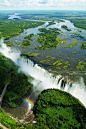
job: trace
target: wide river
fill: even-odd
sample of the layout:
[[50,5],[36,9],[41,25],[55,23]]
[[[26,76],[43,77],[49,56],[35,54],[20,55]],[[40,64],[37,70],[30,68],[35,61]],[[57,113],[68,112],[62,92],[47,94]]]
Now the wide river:
[[[55,21],[55,24],[46,27],[48,25],[50,21],[32,20],[28,19],[24,19],[24,20],[33,21],[45,22],[44,25],[39,26],[34,28],[24,29],[24,32],[17,36],[15,36],[9,39],[11,42],[15,43],[19,41],[23,41],[24,39],[24,37],[28,36],[28,35],[33,33],[35,36],[33,37],[33,41],[31,41],[31,45],[26,48],[22,48],[19,46],[12,46],[13,50],[14,49],[20,50],[23,54],[23,50],[24,52],[39,53],[40,53],[40,55],[36,57],[31,57],[31,60],[39,64],[41,64],[40,61],[45,60],[46,56],[48,56],[55,57],[54,61],[56,61],[59,59],[64,59],[65,61],[69,61],[70,65],[71,68],[72,66],[71,72],[73,72],[74,72],[75,76],[76,74],[75,70],[76,72],[75,65],[76,65],[78,60],[84,60],[86,56],[86,49],[81,50],[81,48],[79,47],[82,41],[86,40],[86,30],[75,27],[73,23],[72,23],[68,20],[62,19],[58,19],[63,21],[56,22],[58,21]],[[45,29],[53,28],[57,28],[61,31],[59,31],[61,38],[66,38],[66,43],[71,43],[71,39],[73,38],[79,41],[78,45],[73,48],[66,48],[62,47],[65,45],[61,45],[61,44],[55,48],[43,50],[39,50],[35,49],[36,45],[40,45],[39,44],[36,39],[37,32],[38,33],[40,33],[38,29],[40,28],[44,28],[45,27],[47,28]],[[43,82],[48,81],[49,81],[48,85],[49,84],[53,84],[54,85],[53,87],[56,88],[61,89],[62,77],[60,80],[58,86],[57,83],[59,79],[59,77],[57,80],[51,76],[52,75],[45,70],[38,66],[32,66],[34,65],[30,62],[29,61],[30,66],[28,67],[34,68],[31,70],[35,71],[37,71],[33,73],[40,76],[37,76],[41,78],[40,81],[31,74],[35,79],[35,80],[33,83],[33,84],[35,88],[36,94],[40,94],[36,92],[38,92],[38,90],[35,84],[36,82],[39,86],[39,82],[40,83],[42,90],[46,88],[43,87],[45,83]],[[15,117],[19,119],[21,119],[26,116],[24,115],[26,114],[27,116],[28,109],[29,111],[28,106],[23,103],[20,107],[13,109],[4,106],[5,111],[11,114]],[[67,83],[65,86],[64,92],[65,91],[66,91],[70,93],[81,100],[82,100],[83,104],[84,102],[83,93],[85,97],[86,95],[83,88],[83,92],[78,84],[79,83],[74,83],[71,90],[70,85],[72,84]],[[55,72],[57,76],[63,72],[64,74],[64,71],[59,71],[55,69],[56,68],[49,66],[51,67],[45,68],[52,73],[54,73]],[[17,16],[20,14],[15,13],[14,15],[10,15],[8,19],[12,20],[15,19],[19,19],[23,20],[20,16]],[[27,121],[31,122],[34,120],[34,117],[31,111],[30,113],[26,121]],[[85,71],[83,72],[78,72],[77,74],[79,77],[80,79],[83,75],[84,77],[86,73]],[[35,89],[32,89],[29,94],[29,95],[33,94],[32,95],[31,99],[34,99],[35,93],[33,96],[34,90]],[[65,25],[72,31],[68,31],[62,28],[63,25]],[[81,81],[79,84],[85,86],[82,78]],[[74,55],[73,53],[74,51],[78,53]],[[77,90],[78,93],[74,92]],[[32,120],[30,121],[30,118],[32,118]],[[46,66],[46,63],[43,64]],[[79,96],[80,94],[81,91],[81,96]],[[53,86],[49,87],[49,88],[53,88],[51,87]],[[66,72],[70,72],[70,71],[68,71]],[[74,76],[73,80],[75,78]],[[45,79],[48,78],[47,80]],[[77,89],[78,86],[78,91]],[[41,83],[42,81],[42,85]],[[69,89],[68,87],[69,85]],[[79,52],[80,51],[82,52]],[[52,61],[51,62],[52,64]]]
[[[62,59],[69,62],[70,66],[69,67],[69,71],[76,71],[76,65],[77,65],[79,60],[85,60],[86,54],[86,49],[81,49],[80,46],[82,41],[86,40],[86,30],[75,27],[73,23],[72,24],[69,20],[61,19],[57,19],[60,20],[59,22],[55,21],[53,22],[56,23],[47,27],[47,25],[48,25],[50,21],[33,20],[29,19],[21,19],[21,18],[18,13],[13,14],[15,15],[10,15],[8,19],[11,19],[12,20],[17,18],[22,20],[33,21],[45,22],[44,25],[40,26],[34,28],[24,29],[24,32],[17,36],[15,36],[9,39],[11,42],[15,43],[21,41],[25,40],[24,39],[24,37],[29,36],[27,35],[34,33],[32,34],[37,35],[37,33],[40,33],[38,29],[41,28],[47,28],[45,29],[54,28],[58,28],[60,31],[59,30],[60,36],[62,39],[66,39],[66,44],[70,44],[72,41],[72,39],[76,39],[78,43],[75,47],[71,48],[67,48],[63,47],[66,45],[62,44],[58,45],[56,48],[41,50],[35,49],[36,46],[40,44],[37,41],[36,36],[33,37],[33,41],[31,41],[31,45],[25,48],[22,48],[18,46],[16,47],[12,46],[17,50],[21,50],[22,53],[28,52],[33,53],[41,53],[36,57],[29,58],[33,61],[39,64],[42,60],[46,60],[46,56],[56,57],[55,58],[54,60],[50,60],[50,62],[49,63],[45,62],[44,61],[44,65],[55,62],[56,61],[60,59]],[[48,70],[52,71],[57,72],[57,70],[51,66],[52,67],[48,67]],[[61,26],[62,26],[65,25],[72,31],[68,31],[62,28]],[[73,54],[73,52],[75,52],[78,54]],[[52,53],[51,51],[52,49]],[[61,72],[60,70],[59,72]]]

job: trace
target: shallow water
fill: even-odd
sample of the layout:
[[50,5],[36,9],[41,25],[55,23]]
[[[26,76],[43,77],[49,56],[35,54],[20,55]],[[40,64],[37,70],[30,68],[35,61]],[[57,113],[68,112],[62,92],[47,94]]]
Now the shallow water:
[[[38,33],[40,33],[38,29],[41,28],[45,27],[48,29],[51,28],[58,28],[62,31],[59,31],[60,33],[61,38],[64,39],[66,38],[66,42],[67,43],[58,45],[56,48],[54,48],[43,50],[38,50],[34,48],[38,45],[39,45],[39,44],[36,39],[36,36],[33,37],[33,41],[31,41],[31,45],[23,49],[20,47],[12,47],[14,48],[18,50],[18,49],[22,51],[23,51],[23,53],[27,52],[36,53],[40,53],[40,55],[36,57],[34,57],[32,58],[36,60],[36,61],[40,63],[40,61],[45,60],[47,55],[48,56],[55,57],[55,60],[49,60],[51,61],[47,64],[51,63],[54,63],[52,62],[60,59],[64,59],[65,61],[69,61],[70,65],[69,70],[74,70],[72,71],[76,70],[76,65],[77,65],[79,60],[84,60],[86,56],[86,49],[81,49],[80,46],[82,41],[86,39],[86,30],[80,29],[74,26],[75,25],[68,20],[63,19],[59,19],[65,21],[63,22],[56,22],[55,20],[55,24],[54,24],[50,26],[46,27],[48,24],[49,21],[42,21],[46,23],[44,25],[33,28],[25,29],[24,32],[17,36],[15,36],[11,38],[10,37],[10,41],[15,43],[17,41],[23,41],[25,36],[26,36],[32,33],[36,35]],[[62,48],[66,45],[65,44],[70,44],[72,40],[72,37],[78,40],[78,45],[73,48]],[[63,25],[65,25],[69,28],[67,29],[71,29],[71,31],[68,31],[60,27]],[[29,19],[25,19],[23,20],[34,21],[39,21],[39,22],[42,20],[33,20]],[[15,14],[11,16],[15,16],[12,18],[14,18],[19,15],[17,14]],[[73,52],[76,52],[76,54],[73,54]],[[79,37],[82,36],[83,36],[83,38]],[[54,71],[54,69],[52,66],[51,69],[52,67]],[[47,62],[45,63],[46,65],[47,63]],[[20,16],[19,17],[20,19]],[[56,69],[55,70],[56,72]]]

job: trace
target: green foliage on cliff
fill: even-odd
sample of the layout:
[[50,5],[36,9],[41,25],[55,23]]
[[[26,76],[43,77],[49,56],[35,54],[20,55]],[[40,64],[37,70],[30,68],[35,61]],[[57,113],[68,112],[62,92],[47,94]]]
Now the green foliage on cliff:
[[0,108],[0,123],[6,127],[10,129],[14,129],[18,127],[21,127],[21,125],[17,123],[12,119],[10,118],[12,117],[10,117],[5,113],[3,109]]
[[[0,73],[0,81],[2,78],[2,82],[4,79],[5,81],[8,75],[9,77],[9,73],[11,76],[10,83],[7,88],[7,91],[4,97],[3,102],[7,103],[8,104],[12,107],[16,107],[19,103],[20,104],[22,99],[32,85],[28,82],[28,77],[22,73],[18,73],[18,67],[9,59],[5,57],[0,54],[0,66],[3,66],[5,70],[6,69],[7,69],[7,73],[4,69],[3,72]],[[6,83],[2,84],[4,85],[0,85],[1,86],[0,88],[2,91]]]
[[0,66],[0,94],[1,94],[4,87],[8,80],[9,74],[8,75],[8,70],[6,69],[2,66]]
[[43,128],[48,129],[76,129],[74,128],[79,129],[85,129],[86,127],[86,119],[85,115],[86,113],[86,109],[81,105],[79,101],[69,94],[65,92],[55,89],[49,89],[44,91],[39,95],[38,100],[35,106],[35,111],[37,123],[36,126],[41,129]]
[[[18,123],[14,120],[8,115],[7,115],[3,109],[1,107],[0,110],[0,123],[4,126],[9,129],[32,129],[31,125],[20,124]],[[0,127],[0,129],[4,129],[2,128]]]

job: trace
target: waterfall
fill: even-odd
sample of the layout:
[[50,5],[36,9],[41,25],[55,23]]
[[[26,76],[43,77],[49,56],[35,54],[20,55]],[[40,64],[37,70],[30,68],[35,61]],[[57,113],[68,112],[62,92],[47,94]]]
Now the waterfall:
[[17,51],[10,49],[12,48],[5,46],[7,45],[3,43],[3,38],[0,42],[1,42],[0,52],[5,56],[9,58],[19,66],[19,68],[18,72],[21,71],[28,76],[30,76],[34,78],[31,82],[33,85],[33,90],[36,90],[41,91],[39,93],[45,89],[56,88],[56,89],[60,89],[64,91],[69,93],[81,101],[86,108],[86,88],[84,83],[83,78],[79,78],[81,79],[77,82],[74,82],[72,85],[71,82],[65,82],[64,78],[60,75],[59,75],[55,77],[53,77],[53,75],[43,68],[42,68],[36,64],[35,64],[30,60],[28,58],[28,61],[23,58],[20,57],[20,52],[15,52]]

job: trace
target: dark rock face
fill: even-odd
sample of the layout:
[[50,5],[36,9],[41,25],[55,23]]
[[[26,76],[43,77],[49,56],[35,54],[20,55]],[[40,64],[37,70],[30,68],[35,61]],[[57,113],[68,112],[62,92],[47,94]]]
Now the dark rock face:
[[35,126],[39,127],[40,125],[40,129],[44,127],[46,129],[76,129],[74,128],[79,129],[86,129],[86,118],[85,113],[86,115],[86,110],[80,102],[75,98],[71,95],[65,92],[55,89],[50,89],[48,90],[44,90],[39,96],[37,101],[35,105],[35,113],[37,121],[37,124]]

